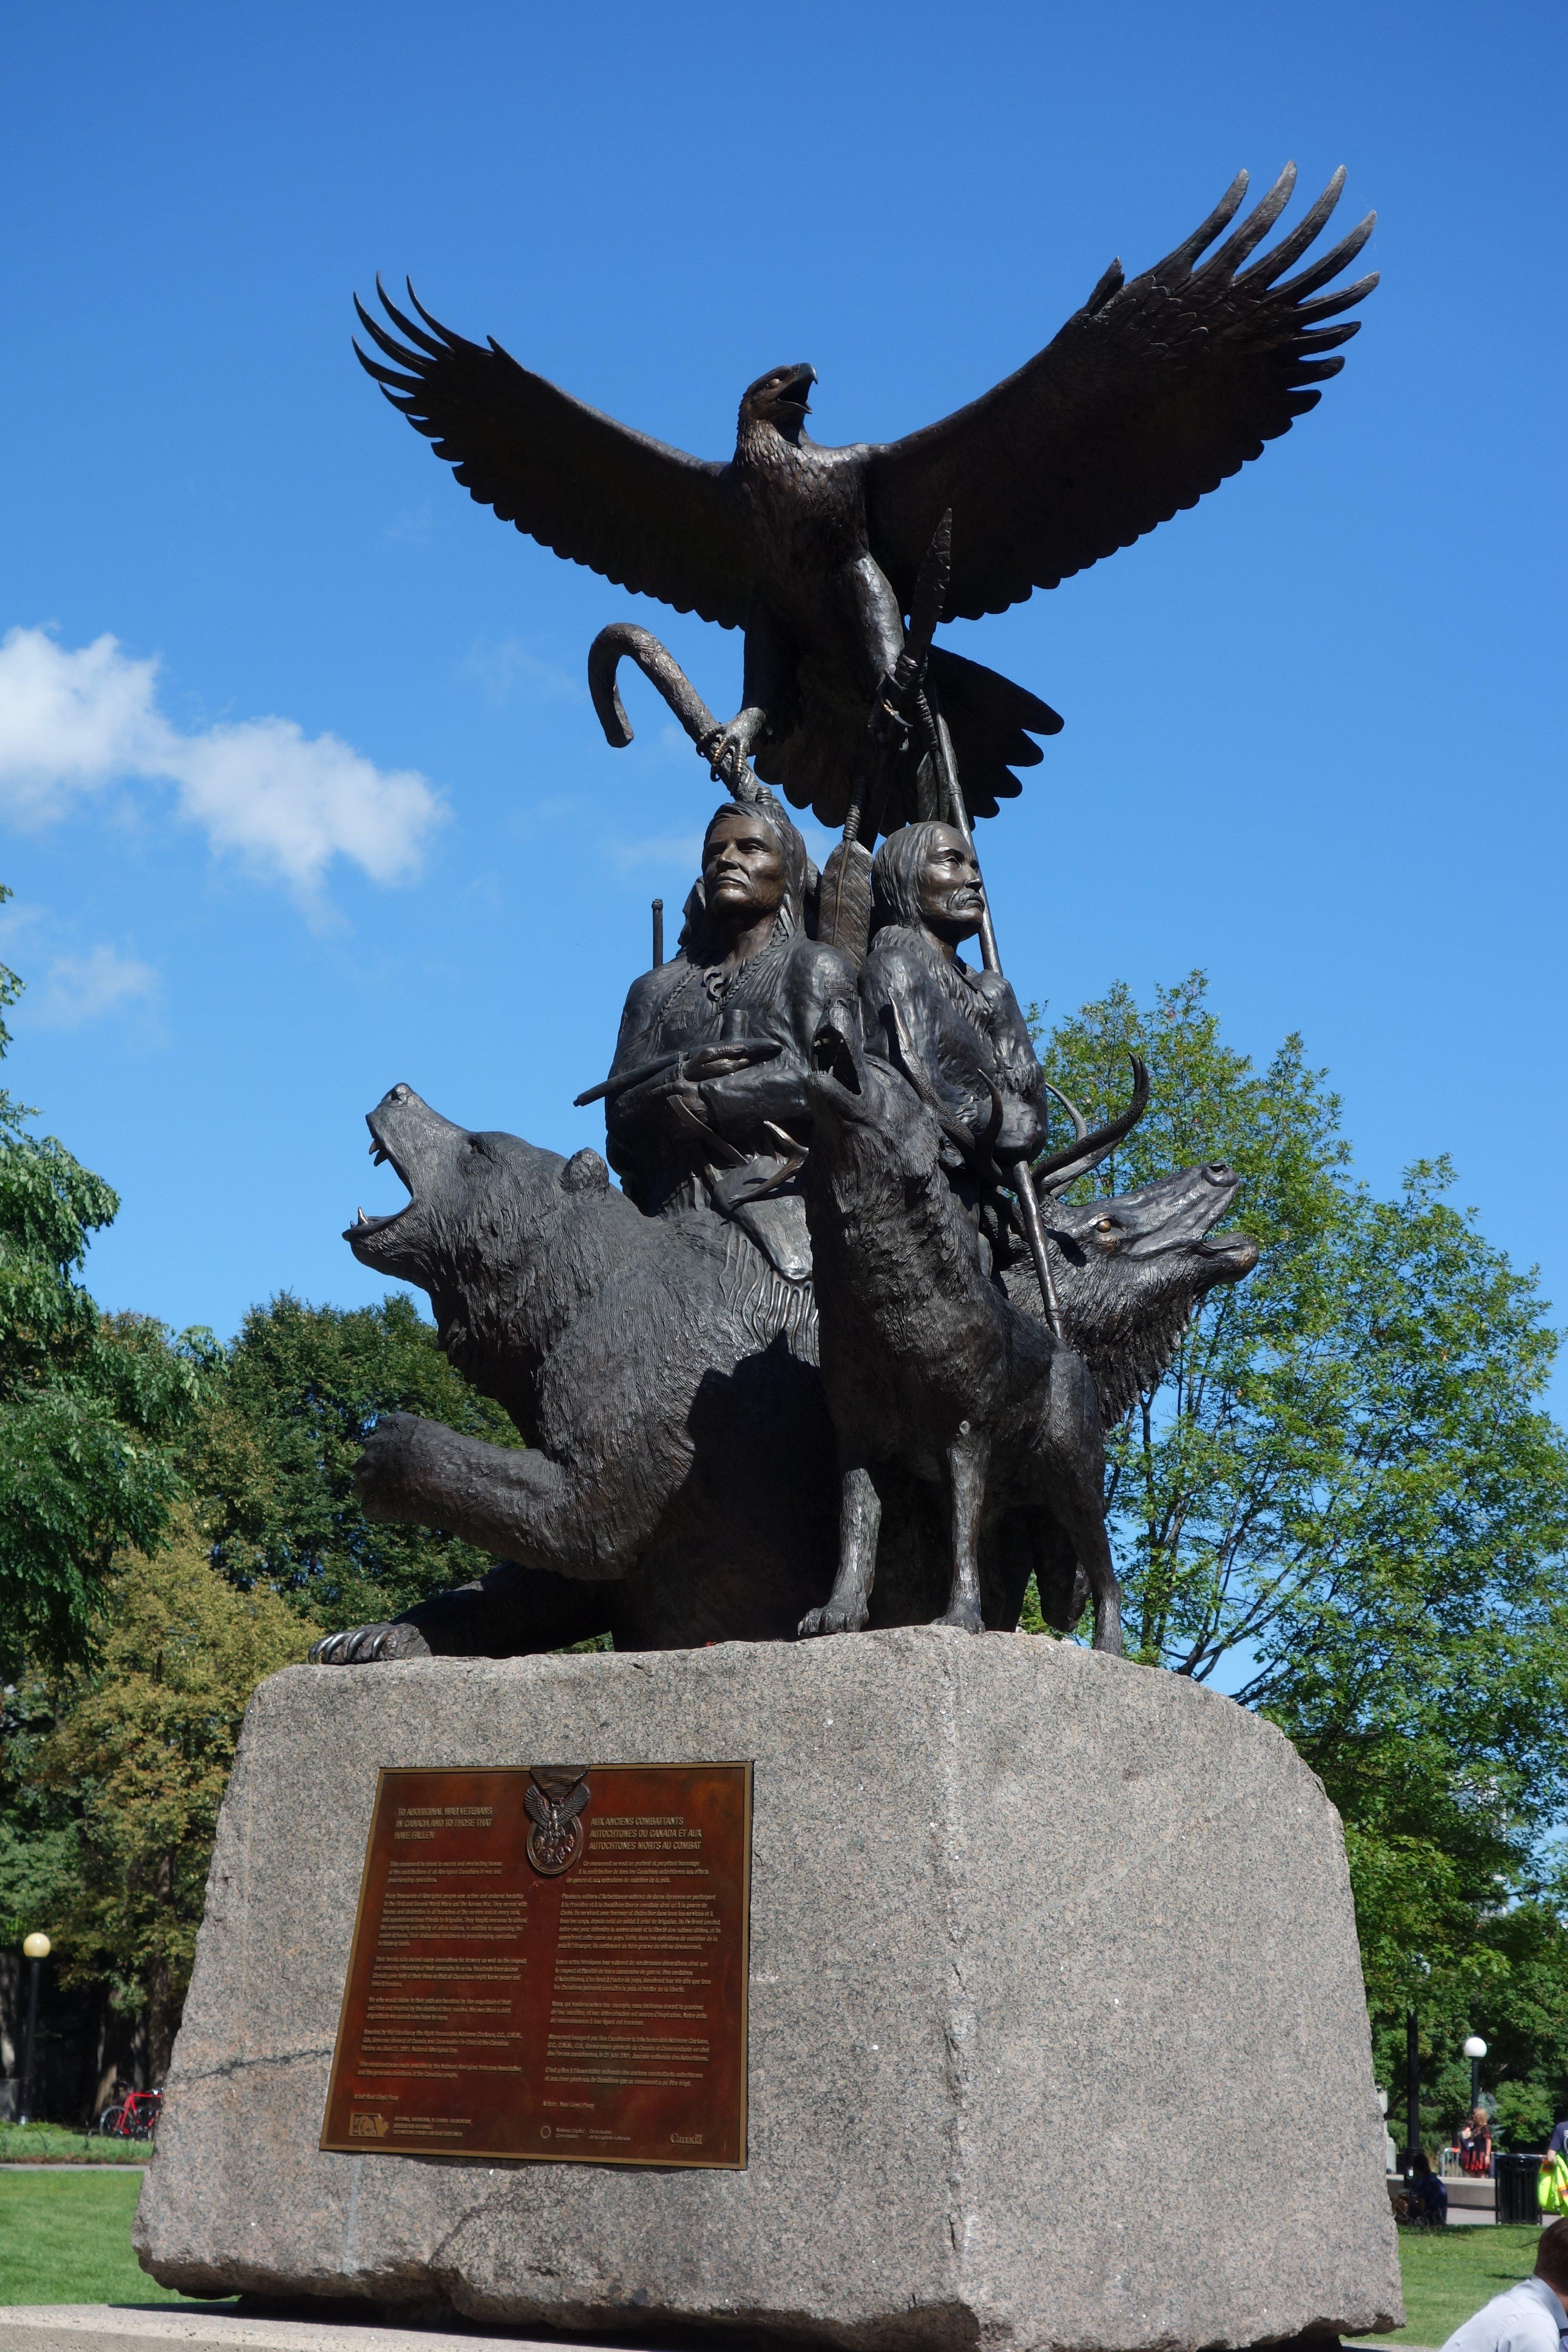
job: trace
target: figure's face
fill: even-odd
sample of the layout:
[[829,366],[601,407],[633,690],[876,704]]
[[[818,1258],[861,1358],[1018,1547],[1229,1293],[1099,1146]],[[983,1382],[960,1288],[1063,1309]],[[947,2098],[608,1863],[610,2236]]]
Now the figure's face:
[[973,853],[955,828],[942,825],[932,830],[921,876],[921,907],[927,927],[940,938],[955,944],[977,931],[984,904],[979,867]]
[[713,824],[704,844],[702,875],[710,913],[734,920],[754,921],[776,911],[784,900],[787,878],[784,855],[773,833],[764,823],[742,811],[721,815]]

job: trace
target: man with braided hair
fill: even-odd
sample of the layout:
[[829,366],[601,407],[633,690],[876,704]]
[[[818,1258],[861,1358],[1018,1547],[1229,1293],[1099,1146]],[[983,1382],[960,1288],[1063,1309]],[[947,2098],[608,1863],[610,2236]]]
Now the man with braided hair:
[[999,971],[972,971],[957,955],[958,946],[978,930],[984,905],[983,882],[973,847],[953,826],[925,820],[893,833],[879,847],[872,866],[872,934],[859,984],[866,1049],[903,1069],[941,1121],[945,1136],[943,1160],[954,1190],[968,1209],[993,1264],[1013,1254],[1001,1202],[1001,1171],[1038,1154],[1045,1143],[1044,1077],[1013,989]]
[[706,1205],[736,1221],[782,1274],[799,1283],[810,1275],[809,1241],[794,1175],[799,1160],[784,1138],[805,1146],[811,1131],[805,1085],[812,1039],[828,1004],[854,1009],[854,969],[841,951],[806,938],[803,918],[812,871],[804,839],[771,792],[728,801],[713,814],[704,837],[701,876],[688,902],[679,953],[636,982],[626,999],[609,1081],[606,1108],[607,1156],[629,1196],[647,1213],[667,1214]]

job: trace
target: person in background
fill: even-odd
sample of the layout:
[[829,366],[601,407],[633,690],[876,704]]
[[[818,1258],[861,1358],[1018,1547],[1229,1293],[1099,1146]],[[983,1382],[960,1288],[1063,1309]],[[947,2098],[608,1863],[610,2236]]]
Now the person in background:
[[1568,2328],[1568,2311],[1563,2299],[1568,2294],[1568,2221],[1559,2220],[1542,2231],[1532,2275],[1491,2300],[1449,2336],[1441,2352],[1559,2352],[1561,2337]]
[[1442,2179],[1435,2174],[1426,2151],[1417,2150],[1413,2158],[1406,2194],[1414,2216],[1417,2211],[1428,2225],[1441,2226],[1446,2224],[1447,2210],[1447,2190]]
[[1461,2171],[1469,2176],[1487,2176],[1491,2172],[1492,2147],[1489,2119],[1485,2110],[1479,2105],[1473,2109],[1467,2124],[1461,2127],[1458,2139],[1458,2149]]
[[1568,2213],[1568,2120],[1557,2122],[1551,2137],[1548,2149],[1542,2157],[1538,2181],[1538,2203],[1542,2215]]

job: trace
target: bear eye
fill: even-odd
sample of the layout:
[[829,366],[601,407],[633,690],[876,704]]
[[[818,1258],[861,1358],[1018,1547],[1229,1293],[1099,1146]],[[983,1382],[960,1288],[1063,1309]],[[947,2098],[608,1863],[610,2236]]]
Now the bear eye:
[[1109,1218],[1102,1218],[1097,1222],[1096,1230],[1101,1233],[1112,1233],[1116,1230],[1114,1221]]

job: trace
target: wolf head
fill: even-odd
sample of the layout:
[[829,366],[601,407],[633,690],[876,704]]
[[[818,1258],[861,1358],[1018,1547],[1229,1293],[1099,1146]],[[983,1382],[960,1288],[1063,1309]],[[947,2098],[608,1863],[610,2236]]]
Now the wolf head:
[[[1258,1264],[1258,1245],[1247,1235],[1232,1232],[1211,1237],[1211,1229],[1231,1207],[1240,1179],[1219,1162],[1187,1169],[1125,1194],[1079,1203],[1043,1202],[1065,1339],[1089,1362],[1108,1423],[1163,1372],[1197,1302],[1214,1287],[1243,1278]],[[1027,1312],[1040,1311],[1032,1265],[1010,1266],[1005,1276],[1009,1296]]]

